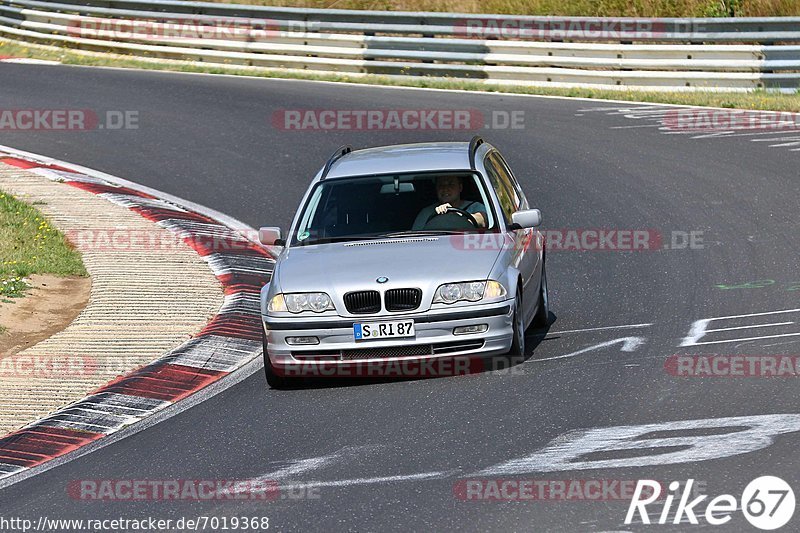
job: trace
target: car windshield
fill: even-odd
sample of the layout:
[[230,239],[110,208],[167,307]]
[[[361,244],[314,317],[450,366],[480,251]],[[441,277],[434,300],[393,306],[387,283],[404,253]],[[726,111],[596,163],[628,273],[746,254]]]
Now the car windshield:
[[[477,174],[460,172],[452,173],[429,173],[401,174],[329,179],[316,184],[305,205],[291,239],[291,245],[303,245],[377,238],[405,237],[409,235],[497,231],[497,219],[483,181]],[[447,203],[463,211],[438,214],[435,207]]]

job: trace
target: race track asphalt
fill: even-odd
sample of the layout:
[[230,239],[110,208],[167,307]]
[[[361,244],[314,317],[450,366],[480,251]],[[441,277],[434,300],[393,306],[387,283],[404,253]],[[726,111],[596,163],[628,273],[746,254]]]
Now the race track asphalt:
[[[799,433],[786,431],[746,454],[713,430],[663,428],[664,436],[718,436],[692,446],[589,454],[579,460],[607,460],[602,468],[546,470],[524,461],[489,474],[480,471],[541,450],[572,430],[800,412],[797,378],[678,378],[665,371],[665,359],[674,354],[799,354],[800,312],[733,319],[715,325],[743,329],[708,335],[725,343],[680,347],[694,320],[798,309],[798,240],[799,153],[745,136],[671,135],[647,122],[617,112],[644,105],[560,99],[411,90],[290,81],[66,67],[2,64],[0,68],[0,109],[78,109],[136,111],[139,129],[116,131],[0,131],[0,143],[97,169],[212,207],[254,226],[287,226],[311,177],[339,144],[359,147],[432,140],[468,140],[474,131],[286,131],[273,127],[272,114],[283,109],[471,109],[485,115],[524,112],[524,129],[481,129],[480,134],[501,149],[534,206],[542,209],[545,229],[649,230],[669,244],[673,232],[700,232],[703,247],[644,251],[553,251],[547,257],[553,323],[548,332],[528,331],[529,359],[511,371],[424,380],[357,383],[336,381],[301,390],[270,391],[261,372],[165,422],[0,491],[2,516],[65,518],[269,516],[271,528],[281,531],[483,531],[538,531],[663,530],[668,526],[623,525],[629,501],[463,501],[454,494],[456,483],[483,477],[537,480],[699,480],[709,495],[738,494],[754,478],[771,473],[800,488]],[[85,479],[250,479],[273,478],[283,485],[318,484],[317,499],[296,488],[277,501],[80,501],[67,495],[69,481]],[[686,450],[682,462],[614,466],[609,460]],[[772,279],[775,284],[759,289],[720,289],[715,285]],[[738,513],[721,530],[747,530],[749,523]],[[578,332],[572,330],[641,324],[646,326]],[[791,322],[783,326],[752,327],[766,322]],[[622,352],[624,337],[638,337]]]

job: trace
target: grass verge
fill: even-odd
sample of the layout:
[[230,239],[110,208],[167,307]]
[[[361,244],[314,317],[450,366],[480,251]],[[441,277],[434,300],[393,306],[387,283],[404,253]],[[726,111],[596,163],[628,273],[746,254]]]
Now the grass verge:
[[409,79],[398,79],[377,75],[357,76],[286,72],[275,70],[238,68],[234,65],[228,66],[200,65],[177,61],[152,62],[129,56],[110,54],[87,53],[64,48],[54,49],[53,47],[23,44],[0,39],[0,55],[51,60],[56,60],[69,65],[96,66],[195,73],[223,74],[256,77],[329,81],[389,86],[399,86],[515,94],[523,94],[641,102],[715,107],[737,109],[800,112],[800,90],[791,94],[760,90],[744,93],[732,93],[705,91],[669,92],[638,90],[615,90],[511,86],[494,86],[462,79],[438,80],[421,77]]
[[60,276],[87,276],[80,254],[72,247],[61,232],[54,228],[44,216],[33,206],[23,202],[0,190],[0,259],[0,301],[9,302],[11,298],[22,297],[29,286],[23,279],[33,274],[50,274]]
[[800,12],[796,0],[566,0],[210,0],[214,2],[293,7],[404,11],[463,12],[469,13],[572,16],[635,17],[716,17],[739,16],[797,16]]

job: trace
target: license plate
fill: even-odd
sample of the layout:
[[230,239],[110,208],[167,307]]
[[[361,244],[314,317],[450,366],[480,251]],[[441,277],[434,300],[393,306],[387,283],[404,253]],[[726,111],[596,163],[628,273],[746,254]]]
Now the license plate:
[[413,320],[404,320],[402,321],[376,322],[374,323],[353,323],[354,337],[355,341],[391,338],[413,337],[415,334]]

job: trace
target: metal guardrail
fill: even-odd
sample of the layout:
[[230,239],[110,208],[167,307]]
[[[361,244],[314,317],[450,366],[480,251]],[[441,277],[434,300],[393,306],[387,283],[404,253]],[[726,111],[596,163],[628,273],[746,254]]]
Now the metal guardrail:
[[421,76],[469,79],[495,84],[690,89],[745,90],[763,87],[791,91],[800,88],[800,18],[684,19],[611,19],[429,13],[320,10],[165,0],[0,0],[0,34],[14,39],[54,44],[93,51],[122,53],[141,57],[194,61],[206,64],[403,77]]

